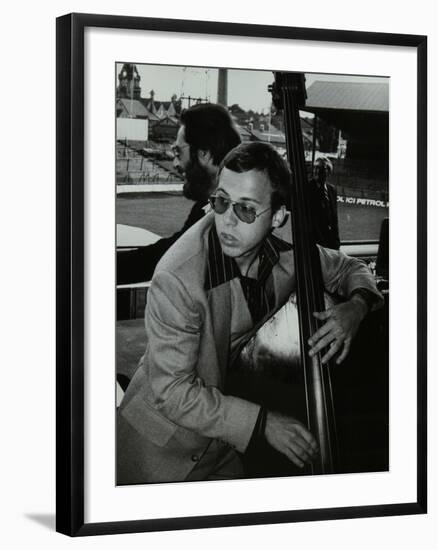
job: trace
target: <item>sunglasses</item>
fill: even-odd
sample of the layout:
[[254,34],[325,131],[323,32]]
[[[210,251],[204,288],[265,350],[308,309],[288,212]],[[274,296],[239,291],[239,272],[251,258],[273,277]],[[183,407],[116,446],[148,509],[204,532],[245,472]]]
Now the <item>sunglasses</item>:
[[235,214],[240,221],[248,224],[252,224],[256,218],[271,209],[271,206],[260,212],[256,212],[255,208],[249,206],[244,203],[232,201],[220,195],[213,195],[208,199],[214,211],[218,214],[224,214],[231,205]]

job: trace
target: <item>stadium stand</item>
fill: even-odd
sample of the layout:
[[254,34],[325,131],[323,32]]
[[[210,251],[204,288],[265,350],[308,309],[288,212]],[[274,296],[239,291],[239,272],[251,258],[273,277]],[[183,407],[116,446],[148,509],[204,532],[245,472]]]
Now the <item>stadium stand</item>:
[[168,160],[158,160],[149,158],[143,153],[144,143],[138,144],[118,142],[116,148],[116,184],[133,184],[179,182],[183,180],[180,174],[174,169],[172,161]]

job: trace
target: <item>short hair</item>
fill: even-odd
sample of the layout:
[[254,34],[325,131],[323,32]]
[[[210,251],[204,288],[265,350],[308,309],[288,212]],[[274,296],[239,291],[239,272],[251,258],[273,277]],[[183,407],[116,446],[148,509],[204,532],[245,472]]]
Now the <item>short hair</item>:
[[185,129],[185,140],[190,146],[190,150],[192,158],[196,154],[198,150],[207,150],[211,152],[213,163],[217,166],[227,153],[241,142],[240,135],[234,124],[229,112],[221,105],[209,103],[197,104],[182,112],[181,117],[181,123]]
[[327,169],[329,174],[331,175],[333,172],[333,165],[329,158],[325,156],[321,156],[315,161],[315,165],[324,165]]
[[248,142],[240,145],[235,148],[226,155],[219,167],[217,176],[218,181],[223,167],[238,173],[247,172],[254,169],[260,172],[265,173],[270,182],[272,188],[271,203],[272,209],[275,213],[282,205],[289,207],[291,188],[291,173],[286,162],[276,150],[270,144],[259,142]]

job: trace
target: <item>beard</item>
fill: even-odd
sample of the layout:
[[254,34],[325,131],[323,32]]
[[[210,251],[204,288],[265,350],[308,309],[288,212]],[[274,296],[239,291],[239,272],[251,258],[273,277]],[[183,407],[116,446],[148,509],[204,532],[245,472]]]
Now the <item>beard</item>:
[[188,199],[196,201],[207,201],[208,198],[212,190],[213,182],[210,174],[204,167],[200,165],[197,159],[191,161],[185,171],[185,181],[183,187],[183,195]]

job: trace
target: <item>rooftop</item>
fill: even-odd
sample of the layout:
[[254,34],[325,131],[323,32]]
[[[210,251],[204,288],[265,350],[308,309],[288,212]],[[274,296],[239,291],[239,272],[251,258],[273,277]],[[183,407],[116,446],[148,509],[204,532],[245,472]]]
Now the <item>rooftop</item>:
[[376,112],[389,112],[389,80],[382,82],[367,83],[351,82],[316,81],[309,86],[307,93],[306,108],[313,109],[331,109],[361,111]]

